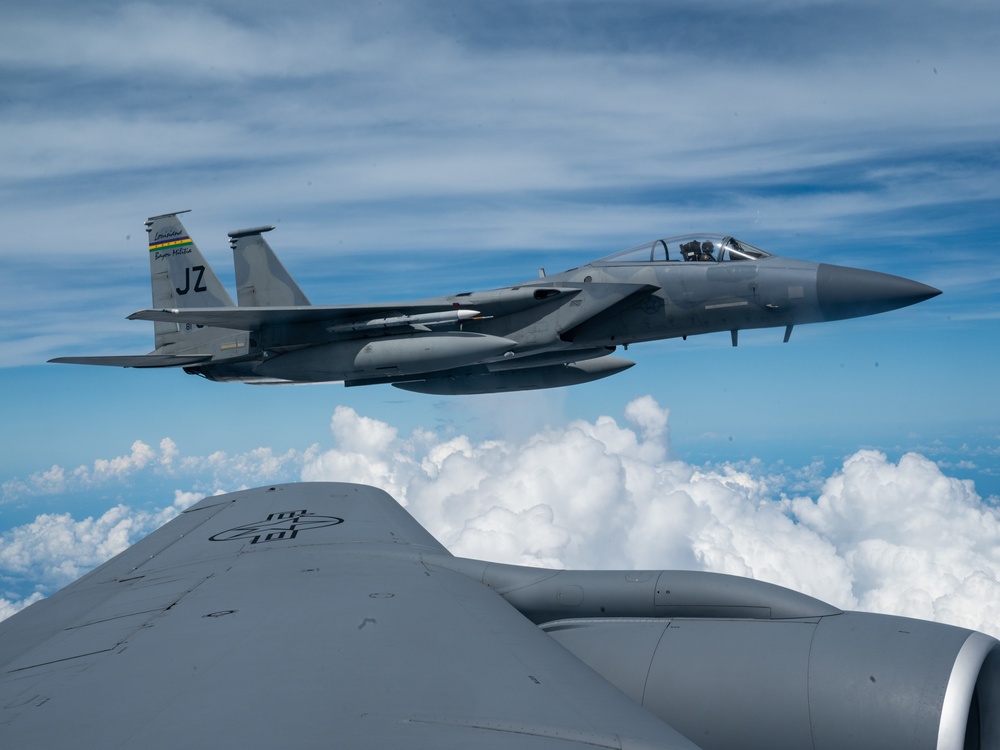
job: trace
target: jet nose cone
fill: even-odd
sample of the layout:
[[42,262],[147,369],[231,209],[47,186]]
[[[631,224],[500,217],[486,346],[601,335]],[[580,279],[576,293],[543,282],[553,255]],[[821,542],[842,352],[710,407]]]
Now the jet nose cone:
[[827,321],[870,315],[909,306],[941,294],[940,290],[921,283],[897,276],[865,270],[825,264],[820,264],[817,273],[817,297],[821,312]]

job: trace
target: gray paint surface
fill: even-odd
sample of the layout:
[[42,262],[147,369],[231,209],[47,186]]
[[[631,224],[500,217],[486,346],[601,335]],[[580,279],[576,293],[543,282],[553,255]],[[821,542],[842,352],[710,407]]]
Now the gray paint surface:
[[959,750],[1000,747],[1000,643],[980,633],[912,619],[842,611],[808,596],[763,582],[694,571],[557,571],[453,557],[390,496],[372,487],[337,482],[269,486],[205,499],[71,586],[0,623],[0,748],[349,747],[620,748],[929,748]]
[[[675,732],[627,698],[550,639],[492,591],[458,572],[427,567],[421,559],[449,554],[388,496],[372,488],[344,485],[300,485],[248,491],[206,500],[64,591],[0,624],[0,743],[4,747],[408,747],[693,747]],[[277,515],[305,510],[309,515],[279,519]]]
[[239,304],[235,305],[175,213],[147,219],[153,306],[128,317],[155,322],[155,350],[148,355],[55,358],[52,362],[129,367],[179,367],[212,380],[264,383],[341,381],[350,386],[386,383],[411,391],[445,395],[561,387],[608,377],[635,364],[612,354],[618,346],[729,330],[736,346],[739,330],[780,327],[788,340],[794,326],[881,313],[923,301],[940,293],[938,289],[907,279],[865,270],[780,258],[724,235],[690,235],[662,239],[559,273],[504,288],[396,303],[313,306],[263,237],[269,226],[230,232]]

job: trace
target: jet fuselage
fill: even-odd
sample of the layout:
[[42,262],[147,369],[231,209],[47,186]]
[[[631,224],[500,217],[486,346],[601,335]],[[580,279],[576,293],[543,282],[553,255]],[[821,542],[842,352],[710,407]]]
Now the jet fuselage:
[[736,346],[740,329],[783,327],[786,342],[794,326],[874,314],[914,304],[941,293],[933,287],[889,274],[775,256],[726,235],[702,234],[659,239],[563,272],[507,287],[409,302],[327,306],[312,306],[262,236],[271,226],[231,232],[239,305],[234,304],[174,213],[148,220],[153,307],[129,316],[156,323],[156,349],[147,356],[59,358],[60,362],[141,367],[178,366],[212,380],[272,383],[344,381],[347,386],[388,383],[407,390],[439,394],[460,394],[556,387],[592,381],[632,367],[632,361],[610,355],[619,345],[729,331]]

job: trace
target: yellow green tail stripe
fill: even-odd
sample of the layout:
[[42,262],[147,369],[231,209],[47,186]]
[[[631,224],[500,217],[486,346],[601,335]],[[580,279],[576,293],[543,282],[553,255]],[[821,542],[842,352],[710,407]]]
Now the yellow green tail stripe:
[[186,246],[189,246],[193,244],[192,240],[188,237],[182,237],[163,242],[148,245],[150,252],[158,250],[169,249]]

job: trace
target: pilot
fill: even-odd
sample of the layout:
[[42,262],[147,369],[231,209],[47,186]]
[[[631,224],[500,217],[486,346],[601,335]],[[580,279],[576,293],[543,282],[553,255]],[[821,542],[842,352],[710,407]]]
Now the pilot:
[[699,259],[701,261],[714,261],[713,253],[714,247],[712,241],[704,241],[701,245],[701,253]]
[[681,252],[686,262],[687,261],[699,260],[699,244],[697,240],[694,240],[687,242],[680,245]]

